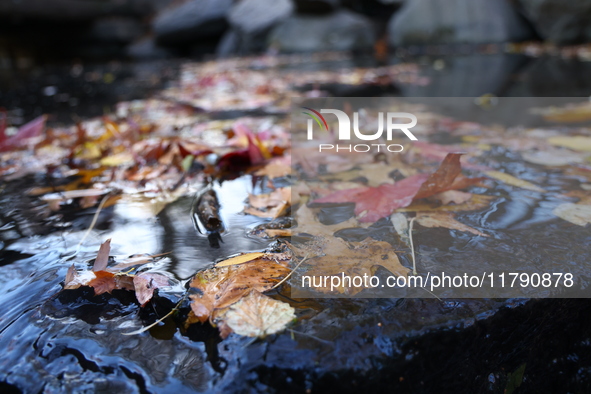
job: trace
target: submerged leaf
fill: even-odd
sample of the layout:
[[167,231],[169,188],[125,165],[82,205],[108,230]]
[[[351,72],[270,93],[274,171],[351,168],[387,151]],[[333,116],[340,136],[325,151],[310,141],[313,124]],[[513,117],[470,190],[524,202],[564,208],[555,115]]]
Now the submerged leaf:
[[542,193],[547,192],[543,188],[526,181],[520,179],[508,174],[498,171],[488,171],[484,173],[490,177],[498,180],[511,186],[519,187],[525,189],[533,191]]
[[424,227],[434,228],[435,227],[440,227],[447,228],[453,230],[458,230],[464,232],[469,232],[473,234],[481,236],[488,237],[489,236],[471,227],[457,221],[454,217],[452,213],[444,212],[432,212],[428,213],[421,213],[417,214],[417,222]]

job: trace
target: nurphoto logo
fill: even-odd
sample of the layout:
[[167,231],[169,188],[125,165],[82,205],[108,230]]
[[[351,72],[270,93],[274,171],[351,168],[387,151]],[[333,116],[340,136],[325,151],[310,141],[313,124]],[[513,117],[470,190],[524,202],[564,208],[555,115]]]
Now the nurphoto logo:
[[[331,114],[336,116],[338,124],[338,131],[337,136],[339,141],[351,141],[352,137],[351,129],[355,138],[364,141],[375,141],[382,138],[384,131],[384,118],[386,118],[386,140],[391,141],[393,137],[394,131],[402,131],[410,140],[414,141],[418,140],[415,136],[409,129],[417,125],[417,119],[415,115],[403,112],[396,112],[378,113],[378,129],[375,133],[369,134],[362,133],[359,128],[359,112],[353,112],[353,127],[351,127],[351,122],[349,117],[344,111],[333,109],[320,109],[320,112],[309,107],[302,107],[305,111],[301,113],[310,116],[307,122],[307,140],[314,140],[314,123],[317,124],[321,131],[329,131],[328,123],[322,114]],[[400,152],[404,149],[402,145],[398,144],[386,144],[382,143],[341,145],[337,144],[324,144],[319,144],[319,152],[326,151],[335,151],[362,152],[377,151]],[[410,119],[409,123],[399,123],[401,119]]]

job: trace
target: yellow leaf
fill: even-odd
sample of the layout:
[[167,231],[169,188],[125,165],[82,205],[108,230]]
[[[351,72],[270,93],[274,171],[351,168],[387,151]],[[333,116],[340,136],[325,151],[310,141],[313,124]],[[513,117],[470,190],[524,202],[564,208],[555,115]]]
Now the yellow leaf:
[[485,174],[490,177],[498,180],[509,185],[533,191],[540,192],[545,192],[545,190],[529,182],[520,179],[508,174],[498,171],[486,171]]
[[220,262],[215,265],[217,267],[224,267],[234,265],[242,264],[262,257],[265,254],[261,252],[255,252],[243,254],[224,260]]
[[591,137],[579,136],[560,136],[556,137],[552,137],[548,139],[548,142],[553,145],[565,147],[569,148],[574,150],[581,151],[591,152]]
[[587,205],[570,203],[566,203],[557,206],[553,211],[553,214],[563,219],[572,223],[583,227],[590,223],[591,223],[591,205]]
[[100,162],[101,165],[107,166],[114,167],[126,164],[133,164],[134,160],[133,156],[127,152],[120,153],[103,158]]

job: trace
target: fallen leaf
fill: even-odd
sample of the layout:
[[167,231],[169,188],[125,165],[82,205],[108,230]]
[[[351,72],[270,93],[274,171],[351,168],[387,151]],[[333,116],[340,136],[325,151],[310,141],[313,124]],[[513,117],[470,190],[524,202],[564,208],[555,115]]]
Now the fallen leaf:
[[242,264],[262,257],[266,253],[258,252],[254,252],[252,253],[247,253],[232,257],[228,259],[218,262],[214,267],[223,267]]
[[106,270],[109,258],[110,248],[111,239],[107,239],[104,243],[102,243],[97,254],[97,256],[94,262],[92,270],[96,272]]
[[268,194],[257,194],[259,195],[249,194],[248,201],[249,205],[255,208],[259,209],[272,208],[280,205],[286,203],[291,203],[291,187],[283,187],[275,190]]
[[557,206],[553,211],[553,214],[565,220],[577,225],[585,227],[589,223],[591,223],[591,205],[587,205],[571,203],[566,203]]
[[0,143],[0,152],[11,150],[23,146],[29,138],[35,137],[41,134],[45,128],[45,123],[47,118],[46,115],[42,115],[20,127],[19,128],[16,134],[6,139]]
[[89,281],[87,285],[94,288],[95,295],[99,295],[105,293],[111,293],[112,290],[119,289],[123,289],[127,290],[134,291],[133,277],[126,275],[118,275],[108,271],[94,271],[95,278]]
[[[382,241],[347,242],[337,237],[330,237],[322,249],[324,255],[308,259],[308,263],[311,267],[303,276],[317,277],[346,275],[351,277],[355,276],[374,275],[380,265],[396,276],[407,276],[410,270],[401,264],[393,248],[389,243]],[[345,282],[331,289],[331,282],[312,289],[325,293],[335,293],[354,295],[362,291],[365,287],[345,286]]]
[[248,295],[230,307],[227,312],[223,315],[222,319],[226,325],[239,335],[251,337],[258,337],[263,338],[267,336],[281,331],[291,322],[295,319],[295,310],[287,303],[275,300],[256,291],[251,291]]
[[568,148],[579,151],[591,152],[591,137],[581,136],[556,136],[548,139],[549,143],[556,146],[560,146]]
[[142,273],[133,277],[133,284],[136,296],[137,299],[141,306],[143,306],[152,299],[154,291],[158,288],[168,286],[170,285],[169,278],[164,275],[155,273]]
[[464,232],[469,232],[473,234],[481,236],[488,237],[489,236],[471,227],[457,221],[454,217],[452,213],[444,212],[431,212],[427,213],[418,213],[416,217],[416,222],[425,227],[433,228],[436,227],[440,227],[447,228],[453,230],[458,230]]
[[258,176],[266,176],[270,179],[273,179],[286,176],[291,174],[291,156],[286,156],[282,157],[273,159],[261,169],[257,170],[254,174]]
[[457,190],[449,190],[444,192],[438,193],[432,196],[432,199],[439,201],[444,205],[447,205],[451,203],[456,204],[462,204],[468,201],[472,198],[472,193],[464,192]]
[[480,181],[480,178],[468,178],[461,176],[460,159],[461,154],[449,153],[435,173],[429,175],[425,174],[414,175],[393,184],[384,184],[378,187],[364,187],[345,190],[333,193],[314,201],[319,203],[328,202],[356,202],[355,212],[361,222],[374,222],[383,217],[389,216],[395,209],[406,207],[415,199],[427,197],[448,190],[465,187]]
[[189,323],[193,322],[192,317],[202,323],[215,316],[216,312],[233,304],[253,290],[263,292],[270,289],[290,272],[289,268],[281,264],[262,259],[258,259],[247,263],[219,268],[215,267],[198,273],[190,282],[190,286],[198,293],[190,295],[192,315],[189,319]]
[[519,187],[525,189],[533,191],[542,193],[547,192],[543,188],[526,181],[520,179],[508,174],[498,171],[488,171],[484,173],[490,177],[498,180],[511,186]]

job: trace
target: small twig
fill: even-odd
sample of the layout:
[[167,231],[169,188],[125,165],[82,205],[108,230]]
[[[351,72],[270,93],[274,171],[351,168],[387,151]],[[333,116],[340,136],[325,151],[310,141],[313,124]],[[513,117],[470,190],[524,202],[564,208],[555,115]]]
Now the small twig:
[[409,231],[408,229],[410,242],[412,260],[413,264],[413,274],[417,276],[416,263],[414,247],[414,246],[412,234],[413,224],[416,217],[414,217],[410,220],[409,227]]
[[334,346],[334,345],[331,341],[325,340],[324,340],[313,335],[297,331],[296,331],[292,329],[286,329],[291,332],[293,336],[294,333],[309,337],[323,343],[328,344],[332,346]]
[[295,271],[308,257],[309,253],[304,256],[304,257],[292,270],[287,276],[274,286],[269,290],[272,290],[278,287],[286,281]]
[[171,311],[165,315],[161,318],[157,320],[153,323],[148,326],[142,328],[138,330],[126,333],[121,333],[121,335],[127,335],[127,336],[140,334],[150,329],[160,323],[179,309],[180,306],[187,296],[187,292],[183,296]]
[[107,193],[103,198],[100,203],[89,227],[85,233],[83,237],[76,247],[76,248],[73,254],[69,256],[64,257],[64,259],[69,259],[77,255],[79,251],[81,246],[92,230],[96,224],[99,215],[104,205],[110,196],[110,193]]
[[430,293],[431,294],[440,301],[442,301],[440,297],[439,297],[435,294],[429,290],[425,287],[422,287],[420,288]]

